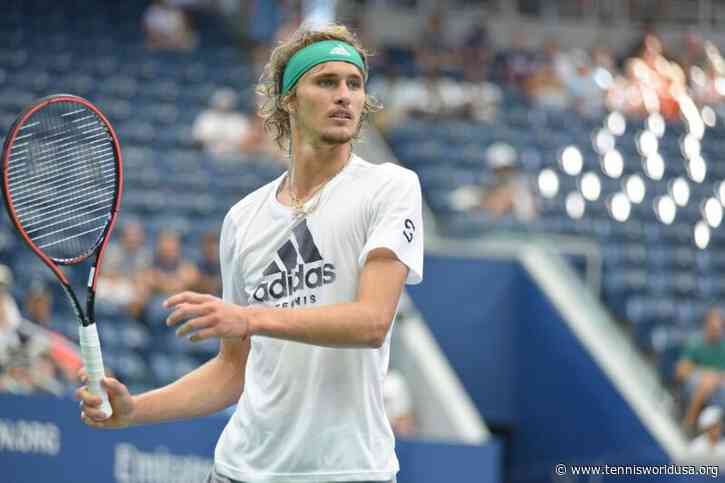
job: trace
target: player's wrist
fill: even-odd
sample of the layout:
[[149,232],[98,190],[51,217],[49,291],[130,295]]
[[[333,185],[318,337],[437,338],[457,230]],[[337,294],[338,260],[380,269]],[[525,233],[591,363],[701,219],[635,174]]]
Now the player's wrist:
[[139,395],[130,395],[131,403],[131,411],[123,417],[123,421],[120,421],[121,427],[124,428],[140,425],[144,423],[138,419],[139,413],[138,409],[139,407]]
[[264,324],[264,319],[268,311],[267,307],[255,305],[255,306],[244,307],[243,310],[247,311],[246,316],[249,336],[262,334]]

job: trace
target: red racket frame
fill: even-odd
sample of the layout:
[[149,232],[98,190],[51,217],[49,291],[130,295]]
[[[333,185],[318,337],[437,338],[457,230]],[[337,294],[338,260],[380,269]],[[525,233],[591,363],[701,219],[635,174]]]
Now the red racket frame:
[[[93,267],[92,279],[88,288],[95,292],[98,269],[109,240],[119,212],[123,190],[123,163],[119,140],[111,124],[103,113],[96,106],[86,99],[78,96],[67,94],[57,94],[42,99],[25,109],[13,125],[5,141],[2,154],[2,187],[6,200],[6,208],[11,219],[21,235],[33,251],[56,275],[66,287],[70,285],[66,276],[60,269],[58,265],[71,265],[79,263],[87,259],[96,252],[97,257]],[[110,221],[99,238],[101,243],[85,255],[68,260],[56,260],[51,258],[35,245],[26,232],[19,220],[9,191],[8,166],[11,148],[15,141],[20,130],[26,121],[35,113],[49,105],[60,102],[67,102],[78,103],[96,114],[106,126],[111,136],[116,161],[116,174],[118,182],[116,187],[115,200],[112,208]]]

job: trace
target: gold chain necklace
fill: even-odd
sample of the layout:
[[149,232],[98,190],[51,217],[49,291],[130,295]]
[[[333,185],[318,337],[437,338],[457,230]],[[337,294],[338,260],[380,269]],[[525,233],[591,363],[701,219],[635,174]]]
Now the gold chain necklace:
[[287,190],[296,216],[303,216],[312,213],[320,203],[321,193],[316,202],[309,210],[305,210],[304,203],[313,197],[325,187],[327,183],[340,173],[350,161],[352,153],[351,149],[346,161],[342,167],[335,173],[327,177],[310,192],[305,198],[301,199],[297,198],[294,192],[292,180],[292,175],[294,172],[294,161],[291,159],[291,170],[286,179]]

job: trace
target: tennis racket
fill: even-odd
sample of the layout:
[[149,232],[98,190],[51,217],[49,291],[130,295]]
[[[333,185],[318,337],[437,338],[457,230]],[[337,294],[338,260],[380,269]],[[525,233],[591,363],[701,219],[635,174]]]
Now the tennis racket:
[[[88,390],[102,399],[101,409],[108,417],[113,413],[106,393],[99,384],[105,374],[94,311],[95,288],[101,261],[118,213],[123,188],[121,151],[118,139],[110,123],[97,107],[81,97],[61,94],[47,97],[26,108],[11,127],[4,144],[2,155],[2,186],[8,214],[23,238],[34,252],[56,275],[71,302],[78,319],[81,354],[88,376]],[[77,296],[60,266],[78,264],[93,257],[87,281],[86,308],[84,312]]]

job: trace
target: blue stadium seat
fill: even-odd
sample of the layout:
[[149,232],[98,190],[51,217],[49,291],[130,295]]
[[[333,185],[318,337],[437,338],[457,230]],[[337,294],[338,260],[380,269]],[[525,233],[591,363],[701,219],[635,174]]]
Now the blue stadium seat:
[[152,373],[147,364],[141,356],[135,352],[124,350],[104,350],[104,364],[111,369],[114,374],[122,383],[131,384],[148,383],[152,381]]
[[183,355],[170,355],[164,352],[155,352],[149,356],[149,363],[155,382],[160,385],[165,385],[185,375],[195,369],[198,364],[193,358]]

